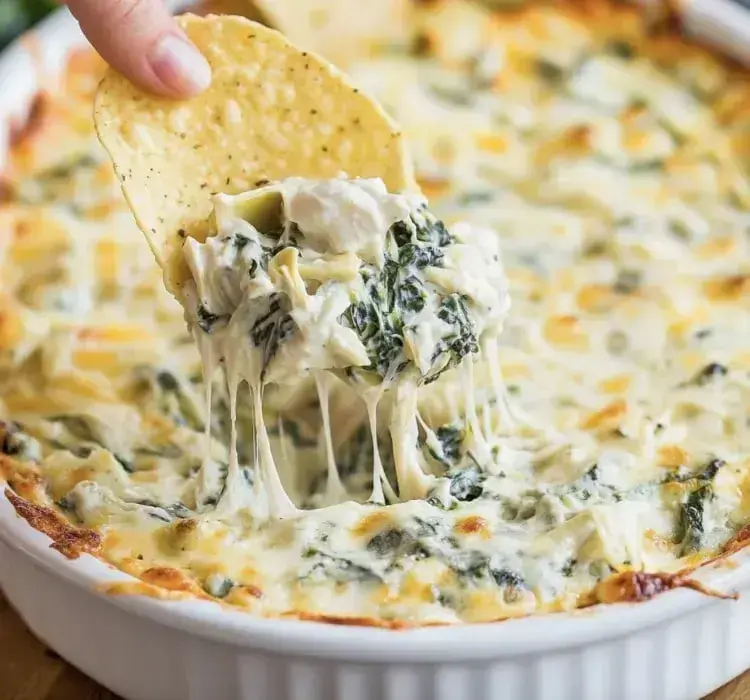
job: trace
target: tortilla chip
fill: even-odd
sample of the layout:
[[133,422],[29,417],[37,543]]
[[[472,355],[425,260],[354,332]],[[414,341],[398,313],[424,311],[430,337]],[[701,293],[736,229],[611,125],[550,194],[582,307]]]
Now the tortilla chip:
[[407,148],[398,127],[375,102],[355,88],[343,74],[316,55],[295,49],[280,33],[243,18],[227,16],[198,17],[186,14],[178,21],[207,58],[213,69],[213,83],[206,92],[182,103],[147,95],[115,71],[109,70],[101,84],[95,103],[95,120],[99,138],[112,159],[125,196],[164,271],[166,287],[176,296],[187,271],[179,253],[183,238],[190,235],[202,241],[210,233],[211,195],[219,192],[234,194],[289,176],[329,178],[344,172],[351,177],[380,177],[392,193],[417,189]]
[[277,29],[299,46],[321,54],[338,65],[345,65],[350,60],[365,54],[372,48],[386,44],[404,42],[409,34],[409,19],[412,8],[410,0],[381,0],[365,3],[360,0],[253,0],[251,4],[263,22]]

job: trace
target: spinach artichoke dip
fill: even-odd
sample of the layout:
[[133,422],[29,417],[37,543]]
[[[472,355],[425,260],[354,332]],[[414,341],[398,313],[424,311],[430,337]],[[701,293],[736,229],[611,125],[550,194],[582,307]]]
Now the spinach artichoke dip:
[[[151,122],[127,119],[128,154],[140,143],[145,174],[112,167],[95,134],[90,111],[103,66],[91,53],[73,54],[56,89],[39,94],[27,124],[16,134],[0,184],[0,470],[15,510],[69,558],[88,552],[136,578],[111,592],[212,599],[253,613],[393,627],[478,622],[648,597],[677,586],[697,586],[689,572],[742,547],[750,537],[750,184],[747,173],[750,84],[745,70],[681,37],[673,21],[612,0],[494,3],[437,0],[404,8],[404,41],[381,41],[340,63],[357,89],[376,98],[395,123],[356,100],[328,104],[322,95],[302,122],[310,127],[295,160],[263,178],[243,179],[243,168],[258,169],[247,149],[222,145],[222,134],[252,125],[272,149],[298,148],[280,116],[275,125],[245,120],[258,95],[242,65],[241,42],[217,41],[218,22],[194,25],[229,55],[216,83],[227,90],[220,104],[194,103],[219,126],[196,132],[183,106],[160,106]],[[312,56],[289,51],[288,62],[269,56],[262,70],[279,72],[272,105],[296,120],[301,97],[285,89],[280,69],[319,70]],[[398,122],[415,161],[416,186],[402,161]],[[377,149],[344,139],[364,121]],[[193,201],[207,229],[177,223]],[[149,229],[164,277],[137,227]],[[149,151],[166,163],[149,181]],[[138,219],[137,226],[120,191],[121,184]]]

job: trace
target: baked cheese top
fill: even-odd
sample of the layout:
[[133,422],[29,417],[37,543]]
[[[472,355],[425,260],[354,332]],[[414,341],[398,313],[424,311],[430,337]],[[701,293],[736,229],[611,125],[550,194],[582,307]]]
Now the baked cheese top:
[[[291,226],[271,240],[245,213],[246,197],[216,197],[218,236],[184,246],[196,289],[187,331],[181,307],[163,290],[159,272],[126,207],[90,124],[90,102],[100,68],[90,55],[73,56],[59,90],[42,96],[3,176],[0,212],[0,400],[2,472],[16,493],[101,536],[100,557],[150,584],[218,599],[260,614],[367,620],[374,624],[480,622],[607,601],[606,582],[627,572],[678,573],[718,554],[750,521],[750,280],[750,191],[746,174],[749,85],[745,72],[664,28],[650,28],[640,11],[611,2],[541,3],[505,10],[445,0],[415,13],[409,45],[388,46],[345,67],[405,127],[430,207],[386,193],[377,182],[335,181],[272,183],[262,196],[283,196],[287,215],[306,243],[276,248]],[[267,308],[238,318],[249,332],[264,315],[251,357],[228,362],[222,339],[242,302],[221,271],[250,273],[255,265]],[[367,216],[338,230],[341,191],[353,186]],[[476,333],[470,349],[451,342],[468,338],[465,320],[476,324],[480,306],[501,334]],[[215,366],[221,358],[247,381],[229,384]],[[259,506],[273,476],[280,508]],[[300,303],[271,309],[280,285]],[[332,344],[336,352],[314,358],[305,350]],[[290,365],[307,371],[290,382],[282,370]],[[308,343],[295,343],[291,330],[306,328]],[[383,309],[402,318],[399,326],[383,322]],[[390,381],[404,362],[408,381]]]

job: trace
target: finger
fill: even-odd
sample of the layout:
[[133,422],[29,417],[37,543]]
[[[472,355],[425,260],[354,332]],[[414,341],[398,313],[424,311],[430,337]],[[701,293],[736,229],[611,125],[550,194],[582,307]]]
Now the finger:
[[194,95],[208,87],[211,79],[211,68],[206,60],[187,38],[163,5],[162,0],[68,0],[67,4],[89,40],[106,61],[136,84],[154,93],[177,98]]

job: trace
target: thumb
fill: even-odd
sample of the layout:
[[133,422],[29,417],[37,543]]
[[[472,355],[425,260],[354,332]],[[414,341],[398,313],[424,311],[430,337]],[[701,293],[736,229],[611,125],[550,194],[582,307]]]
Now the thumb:
[[177,25],[160,0],[68,0],[67,4],[91,43],[108,63],[139,86],[154,93],[175,98],[192,96],[207,88],[211,79],[211,69],[208,63]]

